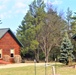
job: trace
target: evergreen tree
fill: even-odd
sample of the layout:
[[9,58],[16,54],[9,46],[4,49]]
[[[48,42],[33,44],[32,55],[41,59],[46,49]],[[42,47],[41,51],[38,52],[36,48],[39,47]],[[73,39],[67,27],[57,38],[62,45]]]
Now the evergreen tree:
[[68,39],[68,35],[66,31],[63,39],[63,40],[61,44],[61,45],[60,49],[61,47],[60,53],[61,51],[60,58],[60,62],[65,63],[67,65],[72,62],[72,61],[74,57],[73,53],[72,55],[73,51],[73,46],[69,38]]
[[17,36],[23,44],[24,46],[23,51],[22,49],[23,52],[21,53],[25,55],[29,50],[30,50],[34,51],[35,55],[35,58],[38,62],[39,60],[39,55],[38,54],[40,53],[36,53],[40,51],[38,51],[39,43],[37,40],[37,37],[40,31],[43,24],[44,24],[43,20],[44,22],[45,14],[45,10],[44,12],[45,5],[43,1],[44,0],[34,0],[29,6],[29,10],[26,14],[24,18],[25,19],[23,19],[21,24],[17,30]]
[[66,14],[66,19],[68,24],[67,28],[68,26],[67,30],[68,28],[68,32],[71,28],[71,22],[72,18],[71,20],[72,12],[68,6]]

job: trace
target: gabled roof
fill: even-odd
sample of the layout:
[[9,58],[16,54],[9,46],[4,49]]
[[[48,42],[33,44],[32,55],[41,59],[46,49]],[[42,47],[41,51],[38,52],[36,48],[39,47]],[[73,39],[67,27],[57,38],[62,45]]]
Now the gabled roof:
[[0,39],[8,32],[12,33],[11,34],[19,45],[22,47],[23,47],[22,43],[18,40],[14,34],[10,29],[11,28],[1,28],[0,31]]
[[0,29],[0,37],[1,39],[4,35],[9,29],[10,28],[3,28],[5,29]]

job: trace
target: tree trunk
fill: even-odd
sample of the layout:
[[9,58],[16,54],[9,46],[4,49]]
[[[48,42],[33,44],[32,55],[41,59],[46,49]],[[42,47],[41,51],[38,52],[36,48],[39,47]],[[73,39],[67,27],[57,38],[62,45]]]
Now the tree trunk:
[[72,64],[72,57],[70,57],[68,58],[69,62],[68,65],[71,66]]
[[35,58],[37,63],[39,63],[39,49],[36,49],[35,52]]
[[45,56],[45,57],[47,64],[49,61],[49,53],[46,49]]
[[36,50],[34,51],[35,55],[35,61],[36,59]]
[[36,60],[38,64],[39,62],[39,49],[37,49],[37,53]]
[[46,57],[46,61],[48,64],[49,60],[49,55],[47,55]]

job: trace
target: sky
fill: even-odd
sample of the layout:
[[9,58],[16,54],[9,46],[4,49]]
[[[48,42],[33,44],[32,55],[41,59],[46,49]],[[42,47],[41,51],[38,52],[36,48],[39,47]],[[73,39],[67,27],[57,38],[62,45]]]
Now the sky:
[[[10,28],[13,32],[17,32],[16,31],[19,25],[21,25],[21,20],[22,22],[23,18],[26,14],[29,8],[29,3],[30,5],[33,0],[0,0],[0,19],[2,20],[2,24],[0,24],[0,28]],[[50,3],[57,8],[58,11],[61,11],[66,12],[68,7],[71,9],[69,10],[73,10],[71,11],[76,12],[76,0],[44,0],[45,4],[47,1],[48,5]]]

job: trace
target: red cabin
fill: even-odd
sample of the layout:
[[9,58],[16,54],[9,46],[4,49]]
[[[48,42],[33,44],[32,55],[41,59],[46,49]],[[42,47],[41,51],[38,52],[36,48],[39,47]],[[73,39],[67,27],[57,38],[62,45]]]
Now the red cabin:
[[8,28],[2,28],[4,29],[0,29],[0,59],[7,61],[13,62],[14,60],[14,58],[17,54],[17,56],[20,55],[20,47],[22,47],[22,45],[19,41],[15,36],[12,31]]

